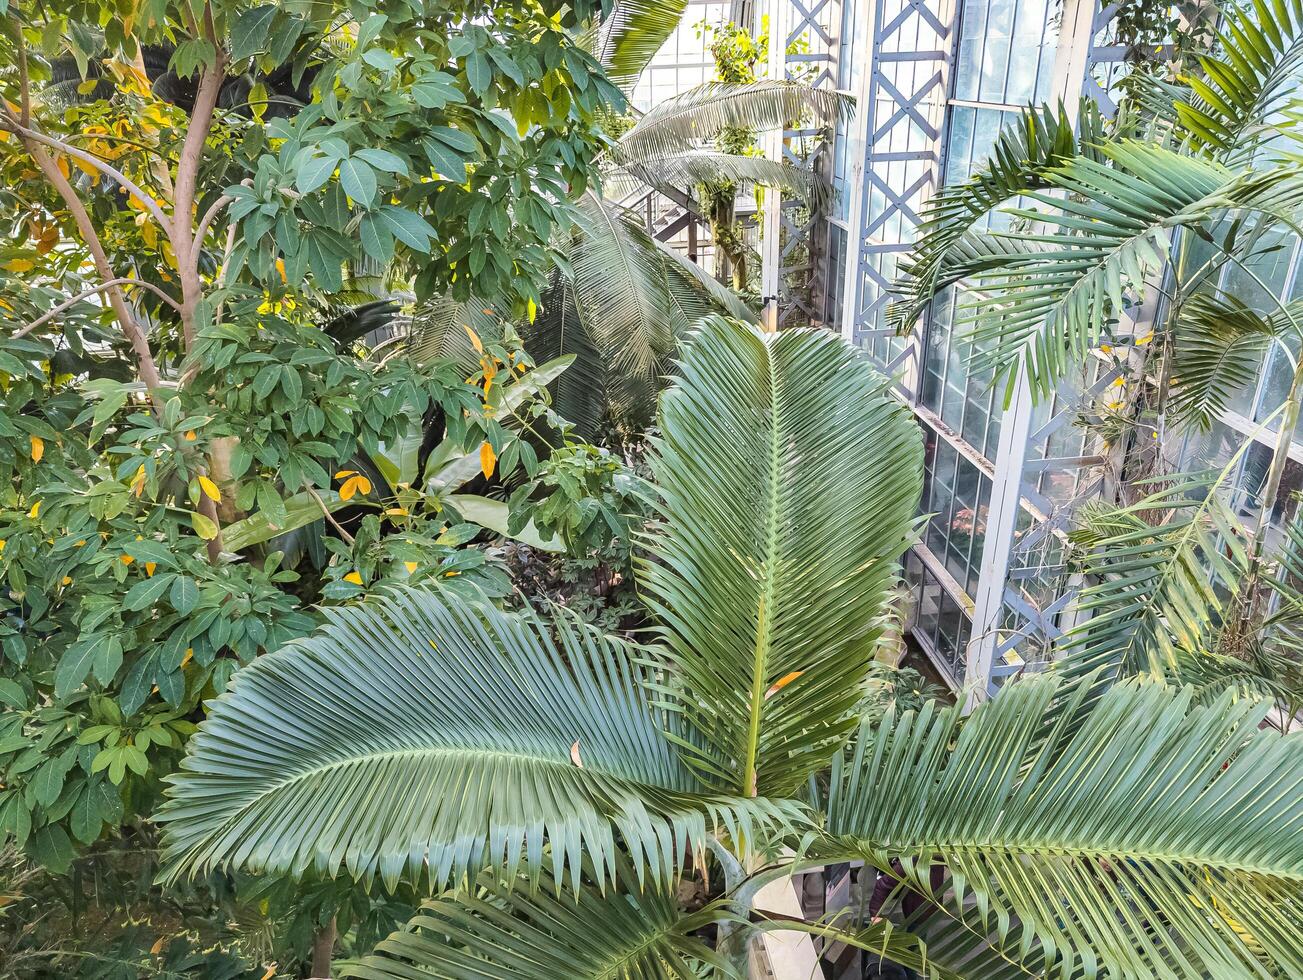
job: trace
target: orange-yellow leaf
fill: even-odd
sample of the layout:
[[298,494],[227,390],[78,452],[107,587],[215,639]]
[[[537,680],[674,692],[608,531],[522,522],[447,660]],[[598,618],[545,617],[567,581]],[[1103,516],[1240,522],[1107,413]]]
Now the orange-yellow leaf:
[[351,499],[357,491],[357,477],[348,477],[341,486],[339,493],[341,499],[346,501]]
[[769,687],[765,694],[766,700],[803,675],[804,671],[792,671],[782,677]]
[[193,430],[189,430],[184,433],[184,440],[192,442],[196,440],[197,436],[196,432]]
[[199,485],[204,494],[211,500],[215,502],[220,502],[221,498],[220,490],[214,481],[206,476],[201,475],[197,477]]
[[353,571],[344,576],[344,581],[346,581],[359,586],[363,586],[363,581],[360,575],[357,571]]
[[34,502],[28,513],[29,518],[36,519],[38,516],[41,505],[41,501]]
[[407,570],[409,574],[415,572],[418,567],[418,563],[413,561],[408,561],[404,563]]
[[275,268],[283,284],[287,284],[287,279],[285,263],[283,258],[278,257],[275,261]]
[[42,459],[44,452],[44,440],[37,436],[33,435],[29,437],[31,456],[34,462],[38,462]]
[[464,329],[468,335],[474,349],[479,353],[483,354],[483,345],[481,340],[477,334],[469,325],[463,324]]
[[491,477],[495,469],[497,458],[496,454],[490,442],[484,441],[480,448],[480,459],[483,475],[487,478]]
[[148,577],[152,577],[154,575],[156,568],[156,563],[152,562],[146,562],[144,566]]
[[160,953],[165,942],[166,936],[161,934],[150,949],[151,954],[156,955]]

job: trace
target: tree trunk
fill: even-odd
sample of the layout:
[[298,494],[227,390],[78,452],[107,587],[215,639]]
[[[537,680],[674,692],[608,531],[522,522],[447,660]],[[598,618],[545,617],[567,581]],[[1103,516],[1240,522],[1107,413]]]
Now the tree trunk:
[[310,972],[309,976],[314,980],[328,980],[331,976],[331,965],[333,950],[337,934],[336,921],[332,916],[329,923],[317,930],[313,938]]

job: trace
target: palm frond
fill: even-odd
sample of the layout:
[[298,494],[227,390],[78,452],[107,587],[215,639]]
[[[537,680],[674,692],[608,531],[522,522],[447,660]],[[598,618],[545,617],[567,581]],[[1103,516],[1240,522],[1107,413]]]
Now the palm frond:
[[660,376],[664,374],[681,333],[690,325],[682,321],[666,288],[664,261],[649,234],[614,205],[589,192],[579,203],[581,229],[570,251],[576,314],[590,342],[599,353],[605,367],[605,395],[619,413],[644,420],[651,416]]
[[585,857],[599,882],[614,877],[616,846],[623,846],[654,881],[668,880],[716,822],[749,839],[769,821],[792,815],[791,805],[703,796],[665,733],[676,731],[675,718],[648,706],[647,676],[631,647],[564,619],[555,625],[560,642],[537,620],[429,592],[403,590],[359,605],[325,610],[328,624],[315,635],[258,660],[237,674],[229,691],[212,703],[160,810],[168,878],[230,865],[267,873],[378,876],[392,886],[403,874],[438,887],[467,880],[484,868],[502,866],[510,879],[522,868],[535,881],[545,868],[577,885]]
[[441,360],[450,361],[469,372],[478,369],[479,358],[468,333],[468,329],[484,340],[501,339],[504,321],[494,310],[492,304],[478,296],[460,302],[445,294],[419,304],[413,312],[407,327],[407,355],[421,365]]
[[725,914],[717,904],[688,915],[680,911],[670,888],[653,886],[640,891],[601,891],[589,884],[574,894],[557,894],[557,886],[546,877],[536,889],[523,880],[505,884],[494,874],[485,873],[476,888],[447,893],[423,904],[405,926],[380,943],[375,953],[343,971],[344,976],[368,980],[504,980],[697,980],[701,964],[711,966],[720,979],[737,976],[726,961],[694,934]]
[[920,433],[866,358],[835,335],[812,329],[769,334],[715,317],[705,321],[689,343],[675,384],[661,397],[661,439],[651,464],[664,498],[663,526],[653,537],[639,572],[649,606],[659,617],[681,695],[681,712],[703,737],[687,754],[711,783],[741,792],[783,795],[796,789],[854,727],[853,715],[884,621],[898,560],[912,534],[921,485]]
[[1303,70],[1303,4],[1296,0],[1253,0],[1251,7],[1225,9],[1216,51],[1198,56],[1201,72],[1185,79],[1194,96],[1175,105],[1190,146],[1233,165],[1248,164],[1261,146],[1278,135],[1298,139],[1292,126],[1282,126],[1282,113],[1297,106],[1299,77]]
[[575,426],[577,432],[586,437],[595,437],[607,409],[607,374],[605,361],[589,337],[580,320],[573,285],[570,278],[557,271],[544,297],[541,309],[534,322],[521,325],[521,334],[527,349],[537,361],[568,355],[576,358],[571,368],[562,374],[551,387],[552,405],[559,415]]
[[786,194],[800,199],[820,210],[830,199],[831,187],[826,179],[809,168],[770,160],[766,158],[699,149],[628,162],[603,178],[603,188],[609,197],[620,199],[642,186],[664,189],[682,189],[709,182],[729,182],[742,187],[758,185],[777,188]]
[[[735,319],[750,323],[758,323],[757,314],[745,304],[735,291],[720,282],[698,263],[691,260],[678,250],[657,239],[655,243],[664,260],[672,296],[689,297],[696,293],[703,294],[708,304],[702,307],[703,313],[690,319],[694,324],[701,316],[711,312],[722,312]],[[687,308],[688,303],[682,303],[683,308]]]
[[[1173,387],[1169,410],[1174,418],[1187,420],[1206,432],[1218,420],[1236,394],[1256,383],[1267,347],[1289,326],[1279,313],[1274,317],[1260,315],[1235,298],[1198,295],[1182,305],[1175,323],[1172,375]],[[1295,301],[1296,315],[1303,316],[1303,302]]]
[[[958,321],[976,325],[971,335],[981,361],[1000,378],[1009,379],[1025,367],[1035,394],[1047,398],[1067,371],[1081,363],[1107,327],[1126,310],[1126,292],[1142,290],[1147,276],[1162,266],[1169,254],[1171,229],[1185,225],[1201,225],[1227,210],[1264,215],[1293,227],[1293,212],[1303,200],[1303,171],[1295,166],[1235,174],[1213,161],[1185,156],[1160,146],[1136,141],[1121,141],[1102,148],[1111,166],[1079,156],[1047,174],[1050,183],[1068,194],[1056,197],[1035,191],[1025,195],[1048,210],[1009,209],[1011,214],[1050,226],[1046,234],[992,234],[995,242],[1023,242],[1001,262],[993,255],[982,270],[974,273],[975,297]],[[1027,241],[1044,247],[1039,252],[1026,252]]]
[[604,19],[597,32],[593,53],[611,79],[623,88],[631,86],[678,26],[687,7],[687,0],[615,0],[610,14]]
[[[1208,707],[1193,706],[1191,692],[1132,680],[1089,702],[1053,675],[1018,680],[964,720],[956,707],[888,715],[877,728],[865,724],[853,744],[834,758],[827,828],[839,845],[879,866],[897,859],[915,888],[952,910],[969,901],[998,940],[1022,929],[1021,953],[1044,958],[1042,975],[1181,978],[1197,976],[1272,977],[1303,972],[1303,830],[1296,804],[1303,786],[1301,739],[1258,730],[1267,707],[1224,696]],[[942,863],[948,883],[935,893],[929,883],[931,868]]]
[[795,121],[812,118],[828,123],[850,114],[854,100],[847,94],[813,87],[802,83],[782,80],[765,80],[746,84],[715,82],[703,84],[659,103],[649,111],[607,151],[611,161],[618,164],[643,162],[694,149],[726,128],[751,129],[759,132],[782,128]]
[[1050,187],[1047,177],[1050,171],[1077,155],[1098,158],[1097,144],[1103,139],[1104,121],[1093,99],[1082,98],[1074,118],[1060,105],[1057,112],[1047,105],[1023,110],[1018,119],[1002,128],[985,163],[967,180],[942,188],[928,206],[919,230],[921,235],[892,290],[902,297],[889,311],[891,321],[899,330],[909,329],[934,295],[955,280],[946,275],[948,265],[963,267],[963,254],[951,255],[955,248],[976,225],[1000,206],[1029,191]]
[[1104,666],[1112,676],[1128,676],[1142,671],[1163,678],[1176,669],[1179,657],[1213,649],[1226,591],[1234,592],[1249,563],[1242,538],[1246,535],[1220,492],[1227,472],[1172,477],[1168,486],[1125,508],[1098,504],[1083,509],[1080,525],[1070,536],[1083,550],[1073,565],[1092,582],[1075,601],[1077,610],[1091,617],[1067,633],[1058,643],[1065,674],[1093,673]]

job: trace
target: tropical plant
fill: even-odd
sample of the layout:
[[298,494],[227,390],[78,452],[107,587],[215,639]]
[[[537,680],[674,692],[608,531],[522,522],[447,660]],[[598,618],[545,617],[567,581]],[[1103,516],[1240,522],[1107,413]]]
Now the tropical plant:
[[[1104,664],[1123,675],[1137,670],[1210,682],[1213,664],[1235,685],[1263,648],[1254,638],[1276,595],[1277,563],[1270,557],[1269,524],[1279,510],[1282,477],[1303,401],[1303,321],[1297,301],[1285,301],[1259,275],[1265,261],[1300,229],[1303,177],[1297,152],[1296,88],[1303,57],[1303,5],[1227,10],[1214,48],[1195,57],[1200,71],[1172,80],[1134,71],[1115,119],[1107,121],[1085,100],[1073,120],[1065,108],[1029,110],[997,140],[990,159],[973,177],[940,193],[900,282],[897,323],[907,328],[941,290],[962,289],[960,322],[970,325],[975,357],[1005,384],[1007,402],[1019,377],[1027,378],[1034,400],[1045,400],[1066,376],[1097,359],[1131,385],[1135,397],[1109,403],[1111,441],[1138,446],[1152,468],[1131,467],[1132,490],[1143,498],[1123,508],[1094,507],[1084,515],[1079,568],[1101,579],[1084,592],[1077,610],[1094,618],[1070,633],[1063,646],[1083,671]],[[1261,424],[1275,426],[1274,447],[1259,486],[1249,488],[1259,513],[1254,526],[1244,527],[1221,498],[1229,476],[1167,474],[1170,433],[1211,428],[1237,396],[1256,385],[1269,350],[1290,367],[1282,408]],[[1153,330],[1132,328],[1131,315],[1146,300],[1161,309]],[[1163,489],[1144,482],[1149,477],[1169,480]]]
[[[170,878],[224,866],[423,883],[436,893],[411,923],[350,971],[373,980],[418,976],[643,977],[742,976],[756,931],[799,928],[829,933],[942,977],[1272,975],[1303,967],[1298,892],[1303,875],[1303,830],[1290,808],[1303,773],[1295,739],[1257,730],[1265,708],[1227,697],[1196,707],[1189,692],[1131,680],[1089,699],[1090,686],[1050,676],[1020,680],[969,716],[935,704],[859,722],[899,557],[913,535],[922,464],[918,432],[863,356],[829,333],[797,329],[774,335],[711,318],[686,350],[680,376],[663,397],[653,468],[661,496],[660,523],[646,541],[638,572],[660,639],[648,647],[604,636],[567,618],[513,613],[412,590],[331,611],[326,628],[244,669],[204,720],[162,813]],[[763,885],[810,864],[861,859],[893,875],[928,908],[902,924],[802,923],[768,919],[755,899]],[[722,897],[685,913],[671,898],[682,875],[714,861],[728,886]]]
[[[538,305],[557,259],[552,234],[570,223],[606,140],[601,124],[624,100],[575,36],[601,5],[577,3],[264,3],[40,4],[0,2],[0,440],[0,836],[42,867],[75,919],[102,884],[88,873],[98,854],[149,848],[140,831],[208,698],[221,691],[237,665],[309,632],[321,621],[316,608],[398,580],[499,597],[512,589],[490,533],[469,512],[506,529],[505,504],[476,499],[457,510],[443,465],[509,480],[531,460],[518,433],[543,400],[517,337],[495,336],[465,370],[447,357],[373,356],[398,307],[429,296],[488,294],[512,318]],[[55,930],[53,973],[95,975],[113,951],[123,962],[154,963],[151,936],[135,953],[134,910],[116,914],[102,906],[117,935],[85,931],[87,946]],[[375,467],[415,435],[430,435],[438,492],[399,487]],[[395,301],[365,293],[373,267],[395,273]],[[278,957],[289,969],[305,951],[280,949]]]

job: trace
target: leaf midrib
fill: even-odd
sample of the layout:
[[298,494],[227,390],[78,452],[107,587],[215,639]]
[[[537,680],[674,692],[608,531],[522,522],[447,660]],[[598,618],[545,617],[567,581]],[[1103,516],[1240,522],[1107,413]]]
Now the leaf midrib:
[[775,568],[778,545],[779,482],[781,447],[779,428],[780,409],[778,380],[773,347],[766,334],[761,340],[767,361],[770,399],[770,443],[768,507],[765,516],[767,527],[762,572],[761,593],[758,600],[756,641],[753,656],[749,725],[745,750],[746,763],[740,792],[747,797],[758,795],[757,762],[761,717],[769,665],[770,635],[775,587]]

